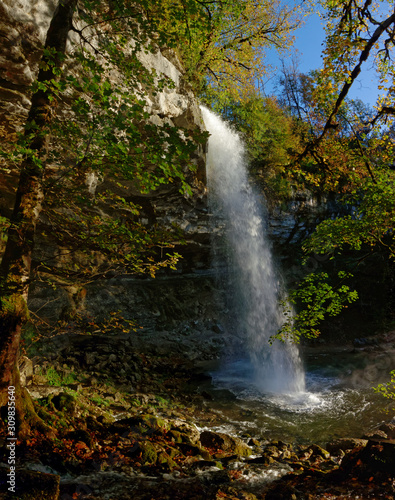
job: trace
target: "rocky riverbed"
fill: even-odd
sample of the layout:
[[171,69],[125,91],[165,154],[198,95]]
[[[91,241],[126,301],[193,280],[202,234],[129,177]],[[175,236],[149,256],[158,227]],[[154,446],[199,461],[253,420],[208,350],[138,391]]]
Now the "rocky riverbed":
[[[17,444],[16,495],[8,493],[5,479],[8,471],[6,442],[3,437],[1,451],[1,498],[36,499],[144,500],[179,499],[358,499],[393,499],[395,495],[395,425],[388,414],[388,422],[361,439],[351,437],[336,440],[325,445],[290,443],[249,434],[247,429],[238,436],[219,431],[222,423],[220,414],[212,409],[213,394],[205,390],[211,378],[202,371],[188,340],[178,346],[188,346],[189,357],[172,347],[170,332],[166,343],[166,332],[149,342],[143,342],[144,335],[85,335],[75,332],[46,339],[31,358],[23,357],[22,374],[31,394],[36,400],[39,415],[57,431],[55,441],[36,433],[29,441]],[[217,351],[214,347],[220,326],[212,324],[201,338],[202,359],[215,359]],[[188,335],[174,332],[178,336],[188,339]]]

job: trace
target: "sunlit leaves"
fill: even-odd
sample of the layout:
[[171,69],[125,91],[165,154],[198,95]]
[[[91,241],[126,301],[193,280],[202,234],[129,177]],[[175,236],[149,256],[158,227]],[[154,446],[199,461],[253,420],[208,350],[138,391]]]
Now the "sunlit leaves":
[[305,250],[311,252],[324,253],[349,249],[360,250],[364,245],[372,249],[378,247],[386,251],[390,257],[395,258],[394,228],[395,224],[395,180],[392,173],[381,173],[376,175],[375,180],[367,180],[351,195],[346,198],[352,209],[352,213],[346,216],[322,222],[305,244]]
[[293,118],[280,107],[276,99],[272,98],[263,98],[256,96],[244,101],[231,102],[222,111],[223,116],[232,123],[242,135],[247,147],[248,157],[250,164],[250,171],[263,188],[268,197],[277,199],[289,196],[290,190],[289,178],[285,174],[286,166],[290,163],[292,153],[300,148],[300,137],[295,131]]
[[[59,249],[56,259],[50,258],[43,260],[37,270],[59,275],[64,279],[72,279],[84,283],[108,273],[144,273],[154,276],[157,271],[164,267],[173,268],[180,257],[178,253],[172,252],[174,235],[170,232],[156,227],[149,227],[139,222],[140,207],[115,194],[113,190],[96,194],[94,201],[89,195],[73,194],[70,190],[58,189],[54,187],[52,196],[47,197],[44,209],[47,229],[47,235],[41,234],[45,242],[47,238],[56,242]],[[102,211],[111,212],[111,217]]]
[[[45,48],[40,68],[48,72],[48,76],[33,83],[32,94],[42,93],[50,104],[42,112],[48,113],[47,125],[39,129],[32,119],[14,146],[1,153],[10,169],[17,169],[23,158],[28,158],[45,173],[43,180],[45,195],[42,216],[45,227],[41,234],[42,238],[55,240],[69,259],[61,257],[63,271],[50,259],[40,264],[39,268],[85,280],[91,275],[105,274],[110,268],[127,272],[147,272],[152,275],[162,266],[174,267],[179,255],[165,252],[173,247],[173,234],[143,225],[139,219],[138,209],[117,194],[117,190],[148,194],[166,185],[186,195],[191,194],[189,173],[196,169],[191,160],[199,143],[204,143],[206,134],[173,126],[168,120],[152,120],[152,99],[159,92],[173,90],[175,83],[169,78],[146,67],[141,61],[143,54],[158,51],[155,40],[174,45],[175,39],[160,23],[161,16],[149,17],[157,6],[156,2],[144,1],[134,4],[124,1],[113,3],[83,1],[73,19],[73,41],[67,54]],[[36,136],[51,137],[51,146],[39,154],[30,145]],[[104,181],[113,186],[113,191],[98,190],[89,186],[88,178],[100,185]],[[177,10],[172,7],[167,19],[179,22]],[[190,2],[192,9],[187,15],[195,15],[197,11],[196,2]]]
[[[353,276],[340,270],[336,278],[331,280],[327,273],[314,273],[310,274],[302,280],[297,288],[292,291],[289,296],[283,303],[283,307],[286,320],[277,334],[273,337],[282,340],[289,338],[297,342],[302,338],[315,338],[320,335],[319,325],[329,316],[336,316],[351,303],[358,299],[357,291],[353,290],[344,282]],[[293,312],[296,306],[296,313]]]
[[[298,25],[298,8],[292,8],[275,0],[255,2],[248,0],[239,1],[233,0],[201,2],[194,0],[172,2],[168,1],[161,2],[160,10],[152,8],[155,16],[160,19],[160,28],[165,27],[173,38],[186,68],[189,79],[196,91],[203,91],[207,102],[228,97],[234,99],[251,95],[255,90],[257,84],[268,70],[265,58],[265,50],[270,47],[285,50],[291,43],[291,30]],[[215,92],[220,88],[220,93]]]
[[376,387],[374,389],[375,391],[383,396],[388,399],[395,400],[395,370],[392,370],[390,374],[390,381],[386,383],[380,384]]

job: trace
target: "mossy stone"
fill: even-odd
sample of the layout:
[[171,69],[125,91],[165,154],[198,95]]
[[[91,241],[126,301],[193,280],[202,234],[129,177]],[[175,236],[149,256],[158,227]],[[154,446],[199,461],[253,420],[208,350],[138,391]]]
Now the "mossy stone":
[[183,455],[179,449],[172,447],[167,447],[167,453],[171,456],[169,457],[174,458],[176,456],[178,456]]
[[144,428],[151,430],[156,430],[160,432],[162,431],[166,431],[170,429],[170,425],[168,421],[155,415],[149,414],[141,415],[136,422],[142,431],[144,431]]
[[222,433],[218,433],[210,431],[205,431],[201,433],[200,438],[201,443],[205,448],[218,450],[212,456],[219,458],[229,455],[237,455],[241,457],[248,457],[252,452],[251,448],[244,443],[241,439]]
[[242,443],[241,439],[239,443],[238,439],[235,443],[233,450],[233,452],[237,455],[241,457],[248,457],[250,456],[252,452],[250,448],[243,442]]
[[52,474],[48,474],[36,471],[16,469],[15,493],[7,490],[9,485],[4,483],[0,487],[0,498],[7,500],[55,500],[59,498],[59,492],[60,476]]
[[205,460],[212,460],[212,458],[209,452],[201,447],[192,445],[188,443],[180,443],[179,442],[178,447],[182,452],[185,455],[193,456],[195,457],[200,456]]
[[59,411],[70,414],[74,414],[76,407],[76,398],[70,394],[64,392],[52,397],[51,401],[55,408]]
[[182,420],[178,419],[171,422],[171,431],[180,433],[182,437],[182,442],[189,443],[193,445],[198,445],[200,440],[200,434],[198,429],[194,426]]
[[177,443],[181,443],[184,441],[182,433],[174,430],[170,430],[172,431],[169,431],[169,436],[173,442]]
[[167,453],[163,451],[157,455],[157,464],[161,465],[161,467],[167,470],[172,470],[177,467],[177,465],[175,461],[170,457],[168,453]]
[[264,449],[264,453],[266,456],[270,456],[276,458],[278,458],[281,454],[281,453],[277,447],[278,446],[273,445],[269,445]]
[[330,452],[319,446],[315,444],[314,444],[310,447],[313,451],[313,456],[317,456],[321,457],[325,459],[329,459],[330,457]]
[[156,464],[158,458],[158,454],[156,450],[154,445],[150,442],[148,441],[144,441],[140,443],[141,455],[141,460],[144,466],[145,465],[152,465]]

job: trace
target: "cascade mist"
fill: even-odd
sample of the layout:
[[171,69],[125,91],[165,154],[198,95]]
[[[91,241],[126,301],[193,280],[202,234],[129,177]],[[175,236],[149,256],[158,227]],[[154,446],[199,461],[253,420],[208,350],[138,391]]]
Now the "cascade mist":
[[205,108],[201,108],[206,127],[210,134],[208,145],[207,170],[209,194],[213,214],[224,222],[226,229],[226,237],[229,271],[232,276],[229,293],[234,297],[232,305],[237,321],[237,329],[244,338],[243,342],[253,369],[253,383],[261,392],[280,393],[293,393],[305,390],[304,373],[297,346],[288,341],[282,342],[275,340],[271,346],[269,341],[285,321],[278,300],[281,293],[280,281],[276,273],[271,251],[264,225],[263,210],[260,198],[249,182],[246,167],[244,145],[239,135],[234,131],[220,118]]

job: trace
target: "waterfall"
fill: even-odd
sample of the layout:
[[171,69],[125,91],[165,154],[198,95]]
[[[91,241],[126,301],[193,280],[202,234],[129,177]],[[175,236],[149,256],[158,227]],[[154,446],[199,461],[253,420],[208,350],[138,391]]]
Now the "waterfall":
[[207,169],[209,194],[214,215],[223,220],[226,228],[226,236],[232,280],[230,292],[235,300],[232,306],[237,318],[237,328],[243,336],[243,342],[252,366],[253,378],[252,383],[264,393],[292,393],[304,391],[305,387],[304,373],[297,346],[289,341],[282,342],[276,339],[271,346],[269,340],[282,324],[284,319],[278,300],[282,292],[279,279],[274,266],[270,245],[265,231],[262,201],[249,182],[246,169],[244,146],[240,136],[234,131],[220,118],[207,109],[202,107],[203,118],[210,135],[208,144]]

